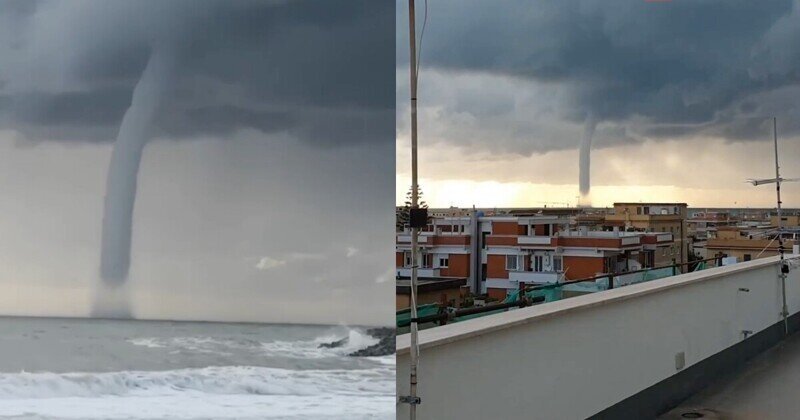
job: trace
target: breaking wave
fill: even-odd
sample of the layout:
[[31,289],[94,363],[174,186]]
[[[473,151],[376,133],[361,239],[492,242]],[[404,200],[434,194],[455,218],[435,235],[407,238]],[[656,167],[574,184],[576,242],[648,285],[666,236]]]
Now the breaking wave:
[[[310,340],[282,341],[273,341],[267,342],[245,339],[224,339],[208,337],[180,337],[158,338],[149,337],[129,339],[128,342],[134,345],[152,348],[164,348],[179,351],[214,354],[226,354],[232,350],[264,353],[268,356],[279,356],[306,359],[314,359],[330,357],[341,357],[376,344],[379,340],[363,331],[356,329],[337,329]],[[323,346],[339,343],[332,347]]]
[[[320,358],[336,356],[346,356],[354,352],[368,347],[378,343],[378,339],[369,335],[362,331],[354,329],[349,329],[346,334],[328,334],[316,338],[312,340],[300,341],[277,341],[262,343],[262,349],[267,353],[271,355],[278,355],[289,356],[307,359],[310,358]],[[334,343],[342,343],[333,347],[324,347]]]
[[134,396],[166,396],[182,394],[263,395],[299,396],[340,395],[380,396],[394,394],[394,382],[386,379],[395,373],[391,366],[360,370],[292,370],[246,366],[226,366],[166,371],[129,371],[98,373],[30,373],[0,374],[0,400],[62,398],[71,397]]

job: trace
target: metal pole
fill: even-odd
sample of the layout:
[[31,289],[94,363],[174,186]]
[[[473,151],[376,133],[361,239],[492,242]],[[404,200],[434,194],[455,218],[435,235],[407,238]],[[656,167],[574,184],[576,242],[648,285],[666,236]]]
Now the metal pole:
[[[409,411],[411,420],[416,420],[416,407],[419,402],[417,395],[418,338],[417,309],[416,295],[417,291],[417,271],[419,258],[418,251],[418,228],[412,226],[412,263],[410,292],[411,300],[410,349],[410,386]],[[410,95],[411,117],[411,149],[412,171],[412,209],[418,208],[418,178],[417,155],[417,101],[416,36],[415,13],[414,0],[409,0],[409,34],[410,56]]]
[[773,116],[773,127],[775,158],[776,182],[777,205],[778,235],[780,262],[779,268],[782,290],[782,299],[783,303],[782,312],[785,334],[788,335],[788,309],[786,295],[786,275],[783,271],[784,259],[784,249],[782,235],[782,221],[781,200],[780,191],[781,179],[779,171],[778,146],[777,137],[777,118]]

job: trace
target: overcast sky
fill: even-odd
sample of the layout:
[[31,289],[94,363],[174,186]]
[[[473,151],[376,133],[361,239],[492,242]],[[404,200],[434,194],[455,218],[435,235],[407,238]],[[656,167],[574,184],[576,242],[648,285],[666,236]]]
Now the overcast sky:
[[154,46],[167,44],[174,53],[178,76],[161,109],[142,161],[133,227],[133,245],[129,287],[137,317],[284,322],[385,324],[392,323],[392,251],[394,140],[394,7],[389,3],[367,1],[125,1],[2,1],[0,7],[0,190],[0,313],[86,315],[97,283],[105,180],[112,146],[135,85]]
[[[420,178],[425,197],[432,206],[530,206],[575,204],[578,193],[578,146],[588,114],[597,120],[592,156],[592,204],[603,206],[616,201],[684,201],[693,206],[775,206],[775,188],[747,186],[744,179],[774,177],[771,116],[777,116],[784,177],[800,176],[800,50],[800,0],[675,0],[666,2],[569,0],[565,1],[506,0],[498,2],[463,0],[430,0],[422,44],[419,89]],[[397,6],[397,202],[401,202],[410,182],[407,2],[399,1]],[[785,184],[785,205],[800,207],[800,184]],[[425,2],[417,1],[418,34],[424,21]]]

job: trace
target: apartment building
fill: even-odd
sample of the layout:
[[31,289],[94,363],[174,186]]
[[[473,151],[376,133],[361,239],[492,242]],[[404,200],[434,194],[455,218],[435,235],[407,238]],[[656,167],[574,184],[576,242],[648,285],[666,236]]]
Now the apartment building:
[[[427,227],[420,232],[419,240],[421,255],[418,271],[420,304],[447,301],[458,301],[467,291],[476,294],[485,294],[498,299],[504,298],[509,291],[518,289],[521,284],[541,284],[592,277],[602,273],[615,273],[671,264],[675,255],[669,251],[674,244],[674,235],[666,232],[625,232],[617,227],[607,231],[590,230],[586,225],[571,229],[575,224],[574,214],[565,212],[519,211],[513,215],[485,216],[479,211],[465,217],[432,217]],[[411,273],[411,236],[408,230],[396,233],[397,308],[409,306],[409,280]]]
[[[523,283],[527,285],[553,283],[571,280],[589,278],[602,274],[634,271],[643,268],[672,264],[672,257],[666,250],[673,245],[673,235],[669,233],[650,233],[614,231],[592,231],[582,226],[577,230],[557,229],[548,235],[542,235],[548,227],[540,227],[542,220],[520,218],[515,221],[492,221],[490,234],[486,236],[485,257],[487,266],[485,284],[485,292],[492,298],[503,299],[511,291],[518,289]],[[511,234],[514,222],[518,225],[517,234]]]
[[[739,262],[748,261],[759,258],[774,256],[779,254],[779,243],[775,235],[762,231],[757,232],[752,229],[738,227],[728,226],[718,228],[716,237],[708,239],[706,246],[706,252],[708,257],[713,257],[717,256],[726,257],[735,257]],[[784,241],[784,251],[788,253],[792,252],[793,246],[799,242],[787,237]]]
[[520,283],[532,284],[537,283],[556,283],[563,275],[564,269],[562,257],[551,240],[558,232],[569,230],[570,217],[562,215],[553,215],[535,214],[531,215],[486,217],[481,219],[481,246],[482,292],[494,298],[504,299],[508,291],[518,289]]
[[646,232],[654,232],[671,233],[674,238],[674,243],[669,251],[680,264],[688,262],[688,234],[686,225],[687,213],[687,203],[639,203],[619,202],[614,204],[613,211],[605,215],[605,224],[610,225],[615,225],[628,230],[634,230]]
[[[465,217],[431,217],[428,226],[420,232],[418,243],[421,249],[421,255],[418,267],[418,303],[422,304],[445,301],[458,303],[459,299],[465,293],[464,286],[473,293],[477,292],[473,266],[478,256],[472,239],[476,223],[477,215]],[[398,309],[410,306],[410,283],[412,262],[411,235],[409,229],[396,233],[396,305]]]
[[[794,212],[784,212],[781,217],[781,226],[785,228],[800,228],[800,213]],[[777,213],[770,214],[770,225],[775,227],[779,226]]]
[[687,237],[693,241],[703,241],[716,236],[717,228],[724,226],[736,226],[741,220],[737,217],[732,216],[727,212],[706,211],[696,213],[686,220],[687,232]]

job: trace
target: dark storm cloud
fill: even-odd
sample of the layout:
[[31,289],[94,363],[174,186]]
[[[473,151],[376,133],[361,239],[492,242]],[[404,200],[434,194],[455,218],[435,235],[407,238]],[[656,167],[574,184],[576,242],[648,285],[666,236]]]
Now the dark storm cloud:
[[35,12],[38,2],[35,0],[5,0],[0,3],[0,13],[7,13],[16,17],[24,17]]
[[[95,0],[70,2],[0,2],[0,22],[16,21],[17,31],[1,30],[0,56],[7,65],[0,66],[0,127],[18,130],[32,139],[112,141],[131,99],[131,93],[148,60],[152,45],[168,44],[178,57],[178,80],[158,118],[157,133],[180,137],[227,134],[238,128],[255,128],[266,132],[289,131],[305,140],[325,145],[386,139],[386,120],[393,118],[394,90],[392,85],[393,51],[384,47],[391,44],[391,31],[374,29],[394,25],[389,2],[339,0],[335,1],[224,1],[220,0],[109,2]],[[377,118],[381,123],[365,123],[366,118]]]
[[[783,134],[800,134],[798,108],[775,107],[772,101],[780,100],[784,92],[800,85],[800,2],[789,0],[750,1],[746,0],[723,0],[654,2],[634,1],[536,1],[512,0],[497,2],[438,0],[428,2],[429,19],[422,46],[421,98],[425,100],[425,70],[493,75],[529,83],[559,88],[561,102],[557,104],[556,116],[565,123],[578,125],[590,111],[604,127],[622,126],[631,137],[678,137],[699,134],[720,135],[731,141],[764,138],[764,128],[754,121],[760,117],[778,115]],[[399,68],[405,69],[408,62],[406,3],[397,5],[398,21],[397,57]],[[498,111],[539,122],[537,115],[519,115],[520,109],[501,109],[494,102],[474,104],[469,111],[478,117],[495,117]],[[562,149],[558,144],[544,145],[530,144],[519,151]],[[417,20],[421,27],[424,14],[424,3],[418,1]],[[407,84],[401,80],[397,98],[407,97]],[[481,87],[488,95],[494,86]],[[438,101],[431,93],[429,103]]]

